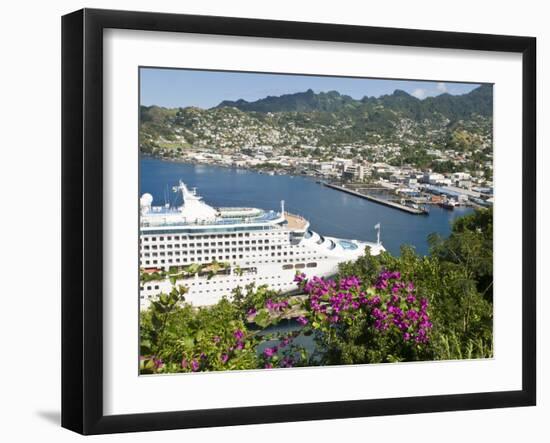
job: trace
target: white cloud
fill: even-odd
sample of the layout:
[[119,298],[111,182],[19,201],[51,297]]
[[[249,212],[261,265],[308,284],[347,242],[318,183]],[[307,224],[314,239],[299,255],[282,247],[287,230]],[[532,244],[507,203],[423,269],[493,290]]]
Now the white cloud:
[[437,90],[442,93],[448,92],[448,90],[446,84],[442,82],[438,82],[436,88]]
[[417,88],[410,94],[413,96],[419,99],[423,99],[427,96],[427,92],[426,90],[421,88]]

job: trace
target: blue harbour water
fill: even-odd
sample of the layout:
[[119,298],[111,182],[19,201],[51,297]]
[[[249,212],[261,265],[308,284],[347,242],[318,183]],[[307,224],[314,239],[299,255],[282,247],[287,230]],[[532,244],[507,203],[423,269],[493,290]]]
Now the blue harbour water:
[[419,254],[428,254],[427,236],[434,232],[447,237],[453,219],[473,211],[469,208],[459,208],[449,211],[432,205],[428,216],[413,215],[320,185],[312,178],[297,176],[261,174],[253,171],[207,165],[199,165],[168,161],[143,156],[140,160],[140,194],[147,192],[152,194],[154,198],[153,204],[161,205],[167,202],[171,204],[181,204],[181,198],[171,190],[181,178],[190,188],[195,187],[207,203],[214,206],[241,206],[280,210],[280,201],[285,199],[285,209],[290,212],[301,215],[309,220],[313,230],[324,235],[367,241],[376,241],[375,224],[381,223],[381,240],[386,249],[394,255],[399,254],[401,244],[411,244]]

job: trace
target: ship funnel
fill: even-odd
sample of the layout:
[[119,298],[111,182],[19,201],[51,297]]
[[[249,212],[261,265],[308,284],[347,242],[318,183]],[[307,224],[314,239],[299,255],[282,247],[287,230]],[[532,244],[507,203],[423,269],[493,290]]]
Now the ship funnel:
[[152,205],[153,199],[152,195],[148,193],[146,193],[141,196],[140,201],[140,209],[142,214],[144,214],[150,211]]

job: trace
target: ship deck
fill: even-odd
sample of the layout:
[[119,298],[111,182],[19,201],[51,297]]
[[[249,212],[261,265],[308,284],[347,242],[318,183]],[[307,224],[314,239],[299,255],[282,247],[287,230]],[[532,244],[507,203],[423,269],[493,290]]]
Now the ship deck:
[[185,221],[185,212],[178,209],[170,208],[155,207],[151,212],[141,215],[141,226],[148,227],[173,226],[220,226],[243,225],[269,223],[277,222],[280,218],[280,214],[274,211],[265,211],[258,209],[254,209],[258,212],[252,216],[246,216],[242,215],[230,217],[219,217],[213,220],[195,221]]
[[285,219],[287,222],[287,227],[292,230],[300,230],[305,229],[308,225],[308,223],[303,217],[285,212]]

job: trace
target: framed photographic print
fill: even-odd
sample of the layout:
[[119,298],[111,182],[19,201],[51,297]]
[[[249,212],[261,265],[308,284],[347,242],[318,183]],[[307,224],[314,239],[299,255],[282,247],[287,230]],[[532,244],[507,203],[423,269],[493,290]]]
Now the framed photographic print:
[[93,434],[535,405],[536,398],[535,287],[536,231],[535,198],[535,38],[231,18],[84,9],[62,17],[62,169],[63,175],[62,426],[84,434]]

